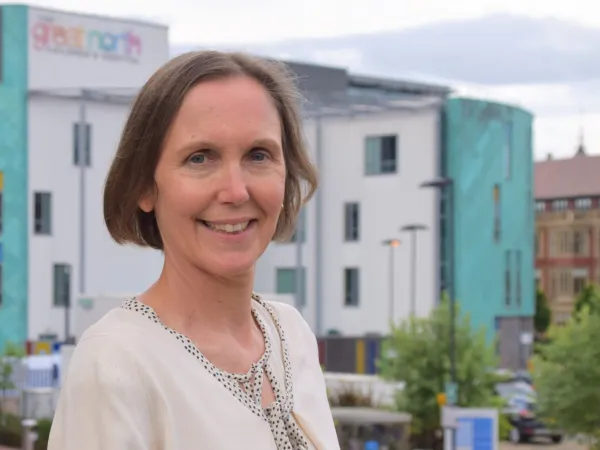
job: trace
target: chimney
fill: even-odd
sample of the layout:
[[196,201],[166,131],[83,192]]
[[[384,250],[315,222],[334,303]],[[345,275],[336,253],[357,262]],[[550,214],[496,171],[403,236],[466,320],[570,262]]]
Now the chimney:
[[549,161],[553,160],[553,156],[552,153],[548,153],[547,156],[547,161]]

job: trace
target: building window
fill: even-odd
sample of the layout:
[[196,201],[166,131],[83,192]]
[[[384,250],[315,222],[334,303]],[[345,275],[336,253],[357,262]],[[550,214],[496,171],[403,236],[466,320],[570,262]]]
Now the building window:
[[586,277],[576,276],[578,277],[573,277],[573,295],[577,295],[586,287],[587,283],[587,279]]
[[505,253],[505,302],[506,306],[510,306],[511,302],[511,253],[508,249]]
[[54,264],[54,292],[53,305],[57,307],[71,306],[71,266],[68,264]]
[[366,137],[365,154],[365,171],[366,175],[373,175],[397,173],[397,136],[393,135],[388,136]]
[[298,215],[297,220],[295,231],[290,240],[290,242],[298,242],[298,238],[300,238],[300,243],[304,243],[306,239],[306,213],[305,208],[301,208]]
[[506,180],[509,180],[511,176],[512,151],[513,141],[513,125],[511,121],[506,124],[506,140],[504,152],[505,172],[504,176]]
[[[289,294],[296,295],[297,291],[296,289],[297,283],[297,268],[276,268],[276,293],[281,294]],[[306,280],[305,268],[303,266],[300,271],[301,283],[302,292],[301,290],[300,306],[305,306]]]
[[575,200],[575,209],[580,210],[587,210],[591,208],[592,204],[592,199],[590,198],[579,198]]
[[344,211],[345,237],[345,241],[359,241],[360,208],[358,203],[346,203]]
[[344,306],[359,306],[359,268],[344,268],[344,289],[345,293],[344,300]]
[[534,246],[535,255],[536,257],[540,256],[540,231],[536,230],[535,232],[534,243],[535,248]]
[[559,290],[561,294],[569,294],[571,291],[569,284],[570,279],[569,278],[569,274],[563,271],[559,275],[559,281],[560,283]]
[[573,233],[573,253],[576,255],[583,255],[585,252],[585,237],[584,232],[575,230]]
[[500,186],[495,183],[493,192],[494,204],[494,241],[499,243],[501,236],[501,201]]
[[2,234],[3,228],[3,193],[4,181],[3,172],[0,171],[0,234]]
[[[83,144],[84,142],[83,152],[85,159],[85,166],[90,168],[91,162],[91,137],[92,131],[91,124],[86,123],[84,129]],[[79,134],[80,126],[80,122],[73,123],[73,162],[75,166],[80,166],[80,156],[79,145],[81,141],[81,137]]]
[[568,201],[566,200],[554,200],[552,203],[552,209],[555,211],[562,211],[568,209]]
[[537,201],[535,204],[535,208],[537,212],[541,212],[545,211],[546,207],[546,203],[543,201]]
[[517,306],[520,306],[522,302],[522,295],[521,272],[521,250],[517,250],[515,253],[515,285],[516,293],[515,298]]
[[51,207],[52,207],[51,200],[51,193],[45,192],[36,192],[34,195],[34,230],[35,234],[48,235],[51,233],[51,224],[52,220]]

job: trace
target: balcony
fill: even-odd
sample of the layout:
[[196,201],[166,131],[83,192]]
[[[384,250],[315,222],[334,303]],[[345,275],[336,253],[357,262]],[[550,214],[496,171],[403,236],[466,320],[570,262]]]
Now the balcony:
[[551,222],[566,225],[581,221],[590,222],[600,221],[600,210],[596,209],[590,210],[572,210],[550,211],[536,211],[536,221],[541,222]]

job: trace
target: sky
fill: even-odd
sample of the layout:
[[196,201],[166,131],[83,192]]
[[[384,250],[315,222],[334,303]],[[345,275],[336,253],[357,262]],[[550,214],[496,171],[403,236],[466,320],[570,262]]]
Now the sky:
[[173,43],[231,43],[243,41],[263,42],[298,37],[320,37],[372,32],[413,27],[449,20],[481,17],[493,13],[509,13],[537,17],[555,17],[574,20],[586,25],[600,26],[600,16],[593,0],[459,0],[451,2],[444,0],[429,0],[422,2],[411,0],[212,0],[205,1],[189,0],[150,1],[146,0],[105,0],[101,2],[83,2],[79,0],[36,0],[28,4],[75,11],[151,20],[170,25],[170,37]]
[[[495,13],[506,13],[538,18],[552,17],[576,22],[584,26],[600,28],[599,8],[590,0],[459,0],[452,2],[445,0],[428,0],[424,2],[401,0],[248,0],[212,0],[201,2],[194,0],[105,0],[101,2],[83,2],[79,0],[38,0],[28,3],[32,5],[87,13],[148,20],[169,25],[171,44],[208,46],[215,44],[267,43],[296,38],[332,37],[412,28],[452,20],[480,18]],[[549,152],[556,157],[569,157],[574,151],[580,131],[583,125],[590,153],[600,153],[600,95],[594,98],[595,105],[590,105],[592,98],[582,98],[580,90],[570,84],[478,85],[457,80],[450,80],[458,93],[513,103],[531,110],[536,115],[535,130],[535,159],[544,159]],[[352,51],[347,54],[322,54],[319,62],[342,65],[353,69]],[[368,68],[361,71],[369,75]]]

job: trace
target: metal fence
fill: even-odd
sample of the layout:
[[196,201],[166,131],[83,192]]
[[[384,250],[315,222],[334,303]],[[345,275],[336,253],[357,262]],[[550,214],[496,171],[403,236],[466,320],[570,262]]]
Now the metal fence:
[[11,378],[8,384],[14,386],[0,394],[8,398],[20,398],[23,391],[29,389],[52,388],[58,387],[59,381],[59,373],[57,365],[50,369],[31,369],[21,361],[12,363],[13,370]]

